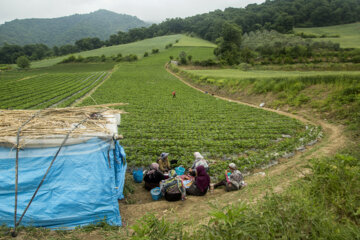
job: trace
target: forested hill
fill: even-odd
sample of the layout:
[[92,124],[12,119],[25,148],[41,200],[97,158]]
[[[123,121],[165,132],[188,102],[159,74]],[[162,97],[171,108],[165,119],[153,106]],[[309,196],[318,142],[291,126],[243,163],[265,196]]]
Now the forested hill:
[[220,36],[221,28],[224,21],[232,22],[240,26],[243,32],[249,32],[261,29],[274,30],[284,33],[290,32],[295,27],[317,27],[344,24],[360,21],[360,0],[267,0],[261,4],[250,4],[243,8],[228,8],[223,11],[218,10],[208,13],[182,19],[178,18],[168,20],[160,24],[149,29],[147,35],[151,35],[152,32],[157,31],[156,35],[166,32],[176,33],[185,32],[192,32],[201,37],[207,40],[214,41]]
[[149,26],[148,24],[134,16],[119,14],[105,10],[100,10],[87,14],[77,14],[65,17],[49,19],[30,19],[16,20],[0,25],[0,46],[5,43],[12,44],[21,45],[38,43],[42,43],[49,46],[70,44],[74,44],[76,40],[88,37],[97,37],[103,40],[108,39],[110,35],[118,32],[119,31],[126,31],[133,28]]

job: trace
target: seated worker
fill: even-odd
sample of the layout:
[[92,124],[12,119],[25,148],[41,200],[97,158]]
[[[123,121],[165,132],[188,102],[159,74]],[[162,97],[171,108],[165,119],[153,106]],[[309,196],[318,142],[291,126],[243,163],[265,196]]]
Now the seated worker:
[[206,194],[210,184],[210,178],[205,169],[204,166],[201,165],[197,167],[195,171],[196,172],[195,179],[195,180],[190,187],[186,189],[186,193],[190,195],[200,196],[204,196]]
[[195,161],[194,162],[192,166],[189,170],[189,172],[192,172],[192,170],[195,170],[198,166],[203,165],[207,173],[209,169],[209,166],[207,162],[202,155],[198,152],[194,152]]
[[165,180],[161,181],[160,186],[161,191],[167,201],[172,201],[185,200],[186,198],[186,193],[185,188],[181,179],[177,176],[175,171],[171,170],[169,174],[170,178]]
[[162,154],[161,152],[160,158],[156,161],[158,162],[160,171],[164,172],[163,173],[167,172],[171,169],[170,164],[168,158],[169,153],[167,153],[163,152]]
[[146,173],[143,179],[145,184],[144,186],[145,188],[146,189],[150,191],[152,189],[159,186],[160,181],[164,180],[165,178],[165,177],[161,171],[159,169],[159,164],[155,163],[152,163],[150,166],[150,170],[146,172]]
[[243,180],[243,176],[240,171],[239,171],[234,163],[230,163],[228,167],[229,167],[229,171],[227,170],[225,170],[225,177],[226,179],[214,185],[214,188],[224,185],[226,186],[226,191],[234,191],[238,190],[242,187],[245,186],[245,182]]

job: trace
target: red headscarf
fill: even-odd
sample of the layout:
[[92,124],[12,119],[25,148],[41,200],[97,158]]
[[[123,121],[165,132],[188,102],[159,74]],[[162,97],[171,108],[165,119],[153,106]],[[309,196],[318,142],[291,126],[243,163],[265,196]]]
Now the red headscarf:
[[197,176],[195,180],[196,185],[200,190],[201,192],[205,192],[205,191],[209,186],[210,182],[210,178],[205,169],[204,166],[201,165],[196,168]]

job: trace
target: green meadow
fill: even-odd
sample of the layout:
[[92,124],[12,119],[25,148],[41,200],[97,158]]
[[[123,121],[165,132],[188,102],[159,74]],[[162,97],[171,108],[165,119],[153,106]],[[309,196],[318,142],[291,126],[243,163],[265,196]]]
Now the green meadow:
[[145,52],[151,53],[152,49],[159,49],[160,51],[164,50],[166,45],[171,43],[175,44],[176,40],[179,40],[185,36],[179,34],[177,35],[173,35],[158,37],[153,38],[135,42],[133,43],[125,44],[101,48],[83,52],[71,54],[67,56],[63,56],[34,62],[31,63],[31,67],[34,68],[46,67],[54,65],[60,62],[64,59],[71,55],[86,57],[95,56],[100,56],[104,55],[108,57],[115,55],[115,56],[120,53],[124,56],[124,55],[135,54],[139,57],[143,56]]
[[218,78],[235,79],[239,80],[244,79],[253,79],[276,78],[282,78],[299,77],[318,76],[325,77],[323,76],[344,75],[360,75],[360,71],[269,71],[271,70],[266,71],[256,70],[248,71],[244,71],[236,69],[218,69],[214,70],[186,70],[186,72],[201,76],[207,76],[205,77],[220,79]]
[[360,48],[360,22],[355,23],[347,24],[326,27],[304,28],[294,28],[295,33],[299,33],[303,32],[307,34],[313,34],[320,35],[324,34],[330,36],[339,35],[339,37],[314,38],[313,40],[318,41],[331,41],[337,43],[339,43],[341,48]]

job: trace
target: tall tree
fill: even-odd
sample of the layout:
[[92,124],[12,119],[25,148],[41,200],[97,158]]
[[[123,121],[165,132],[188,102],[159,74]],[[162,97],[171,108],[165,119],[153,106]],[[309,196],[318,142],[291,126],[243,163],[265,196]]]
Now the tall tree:
[[217,47],[214,51],[214,53],[218,58],[220,60],[230,65],[238,64],[240,61],[240,50],[242,31],[236,24],[225,22],[222,27],[221,37],[217,39]]

